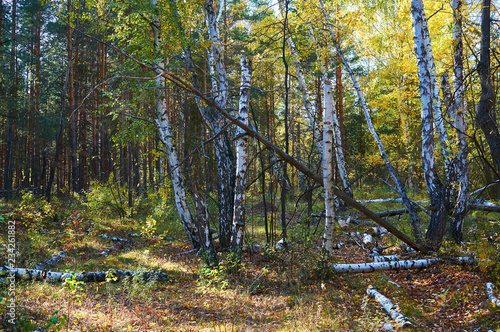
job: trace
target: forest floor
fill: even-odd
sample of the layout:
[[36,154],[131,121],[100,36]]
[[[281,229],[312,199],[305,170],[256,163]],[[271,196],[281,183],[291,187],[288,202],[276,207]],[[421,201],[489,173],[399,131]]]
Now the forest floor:
[[[43,327],[52,322],[48,330],[81,331],[379,331],[389,322],[396,331],[400,328],[366,292],[370,285],[391,299],[414,324],[409,331],[500,331],[500,310],[489,303],[485,290],[485,282],[498,282],[497,265],[489,264],[481,266],[438,264],[419,270],[391,271],[343,275],[333,273],[329,267],[334,263],[352,263],[369,262],[367,251],[343,230],[337,233],[337,240],[347,244],[330,257],[321,256],[319,241],[297,235],[292,240],[288,251],[262,247],[244,251],[239,262],[233,254],[222,253],[220,269],[208,269],[184,239],[183,232],[162,237],[130,237],[131,233],[137,233],[137,225],[133,220],[121,219],[100,222],[98,227],[92,227],[93,221],[82,219],[77,212],[63,222],[50,232],[28,229],[17,221],[18,267],[32,267],[62,250],[67,250],[67,256],[50,269],[54,271],[106,271],[110,269],[156,271],[165,272],[174,279],[167,282],[137,278],[116,282],[86,283],[75,288],[68,284],[31,281],[19,281],[16,287],[17,315],[24,326]],[[470,253],[487,252],[471,245],[468,253],[450,243],[446,243],[440,257],[462,256]],[[399,245],[387,249],[386,253],[397,253],[401,259],[418,258],[416,253],[404,253]],[[130,239],[127,243],[113,246],[112,240],[99,237],[103,234]],[[381,246],[396,244],[392,235],[378,240]],[[485,242],[498,241],[496,230]],[[368,227],[354,226],[348,230],[361,232]],[[262,228],[255,228],[253,241],[262,233]],[[6,289],[4,284],[0,296],[6,301]],[[0,307],[0,318],[5,320],[5,309]],[[6,253],[2,246],[0,256],[4,261]],[[110,248],[109,254],[104,256],[99,253]]]

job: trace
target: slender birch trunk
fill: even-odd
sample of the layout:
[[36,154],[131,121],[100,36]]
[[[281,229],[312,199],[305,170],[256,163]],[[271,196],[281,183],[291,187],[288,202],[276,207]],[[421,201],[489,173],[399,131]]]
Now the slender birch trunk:
[[[299,84],[299,88],[302,94],[302,98],[307,117],[308,123],[312,130],[314,141],[318,151],[321,159],[322,153],[322,140],[321,135],[318,124],[316,120],[316,116],[318,107],[317,106],[316,101],[311,94],[307,86],[305,78],[304,71],[297,52],[296,46],[291,36],[287,37],[287,43],[290,51],[296,72],[297,80]],[[283,0],[280,0],[279,3],[280,10],[283,14],[285,11],[285,5]]]
[[[248,135],[244,130],[238,127],[236,133],[237,140],[236,145],[236,171],[234,207],[233,221],[232,242],[233,249],[241,248],[243,242],[243,238],[245,227],[245,183],[248,164]],[[250,65],[245,56],[242,56],[241,61],[241,70],[242,68],[239,107],[239,120],[246,125],[249,125],[249,102],[251,82],[251,70]]]
[[[191,243],[196,250],[200,247],[200,242],[198,238],[198,231],[188,207],[185,190],[182,177],[176,148],[173,142],[174,137],[168,116],[166,100],[165,99],[165,77],[160,75],[156,82],[157,91],[156,92],[156,102],[157,118],[155,121],[159,131],[161,141],[165,144],[165,150],[169,166],[171,170],[171,176],[174,192],[176,206],[183,226]],[[151,25],[153,30],[155,49],[160,54],[161,38],[160,22],[156,17]],[[164,65],[161,53],[157,64],[159,68],[164,68]],[[158,5],[156,0],[152,0],[153,7]]]
[[388,158],[383,144],[374,127],[371,118],[371,116],[355,74],[351,68],[345,57],[335,36],[332,25],[329,20],[322,0],[319,1],[328,30],[337,50],[337,53],[340,57],[344,66],[349,74],[352,80],[357,93],[358,99],[363,110],[368,127],[379,148],[380,154],[394,181],[397,189],[410,216],[414,235],[417,241],[421,241],[420,220],[416,207],[411,202],[406,193],[406,191],[395,170]]
[[459,148],[459,152],[456,158],[455,168],[458,179],[458,196],[455,205],[451,222],[450,235],[458,242],[462,241],[463,231],[463,225],[468,206],[469,194],[469,175],[467,133],[467,115],[464,95],[465,85],[463,62],[462,20],[462,0],[452,0],[452,6],[454,17],[453,29],[454,61],[454,84],[455,98],[454,102],[455,106],[455,112],[453,116],[456,133],[456,139]]
[[414,38],[418,69],[420,91],[421,95],[422,150],[422,161],[425,180],[431,204],[438,211],[432,211],[431,219],[426,237],[433,245],[438,246],[441,242],[444,235],[447,210],[444,194],[443,185],[438,177],[435,162],[435,155],[433,105],[435,96],[434,89],[435,85],[433,82],[430,60],[430,56],[426,39],[427,23],[422,0],[412,0],[411,12],[413,19]]
[[333,114],[335,110],[333,94],[334,94],[333,86],[330,80],[326,79],[324,81],[324,95],[325,105],[323,123],[323,160],[322,164],[325,207],[325,228],[323,242],[323,249],[330,253],[333,251],[333,235],[335,227],[334,223],[335,219],[335,202],[333,190],[334,183],[333,172]]
[[[344,143],[341,121],[340,117],[340,113],[338,113],[336,108],[332,116],[333,123],[334,141],[335,152],[337,164],[338,171],[342,182],[343,190],[348,196],[353,197],[353,193],[349,179],[344,156],[344,149],[343,151]],[[318,58],[320,58],[319,45],[314,35],[312,27],[310,25],[310,37],[314,44],[316,44],[317,54]],[[342,91],[341,90],[342,86],[338,71],[337,70],[336,77],[336,86],[339,87],[340,82],[340,88],[338,92],[340,100],[342,99]],[[327,79],[327,71],[326,64],[322,72],[323,79]],[[342,105],[342,101],[337,101],[335,105]]]

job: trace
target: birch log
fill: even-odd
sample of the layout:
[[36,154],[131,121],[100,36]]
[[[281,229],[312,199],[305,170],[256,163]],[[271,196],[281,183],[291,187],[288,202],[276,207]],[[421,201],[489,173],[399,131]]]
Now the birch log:
[[[238,127],[236,131],[237,142],[236,143],[236,170],[235,191],[233,221],[232,240],[231,240],[233,249],[241,248],[243,242],[243,238],[245,227],[245,201],[246,197],[245,188],[245,183],[248,165],[248,135],[244,130]],[[249,123],[249,102],[251,83],[251,70],[250,65],[245,56],[241,56],[241,82],[239,108],[239,120],[247,126]]]
[[145,281],[154,278],[160,281],[169,281],[174,279],[165,273],[159,272],[136,271],[118,270],[112,270],[105,272],[98,271],[96,272],[71,273],[67,272],[46,271],[32,269],[16,268],[12,268],[4,266],[0,269],[0,273],[6,278],[13,276],[17,280],[31,280],[55,282],[64,282],[67,278],[72,279],[74,274],[76,281],[91,282],[101,282],[106,281],[107,276],[114,281],[119,281],[125,279],[123,278],[142,277]]
[[491,283],[487,283],[486,286],[486,292],[491,303],[498,307],[500,307],[500,299],[499,299],[495,296],[494,291],[495,285]]
[[406,193],[406,191],[395,170],[388,158],[385,148],[372,123],[371,115],[354,72],[347,61],[342,51],[339,43],[334,34],[333,29],[324,7],[323,1],[319,0],[320,4],[326,24],[332,40],[345,68],[350,76],[357,93],[358,99],[363,110],[369,130],[378,146],[380,154],[393,180],[396,184],[397,189],[402,199],[405,206],[409,212],[415,237],[419,241],[421,240],[420,221],[416,208],[411,202]]
[[332,265],[333,270],[338,273],[370,273],[375,271],[396,270],[405,270],[410,269],[425,268],[440,261],[440,259],[436,258],[430,258],[432,259],[408,260],[397,261],[381,262],[367,263],[355,264],[336,264]]
[[375,298],[384,309],[391,317],[392,319],[402,327],[413,325],[400,311],[399,307],[394,304],[386,297],[380,293],[373,287],[368,287],[367,293]]

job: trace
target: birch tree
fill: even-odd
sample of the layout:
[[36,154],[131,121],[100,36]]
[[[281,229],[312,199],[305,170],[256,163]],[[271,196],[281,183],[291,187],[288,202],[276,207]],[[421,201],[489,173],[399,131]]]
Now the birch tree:
[[378,146],[380,154],[393,180],[405,206],[409,213],[414,235],[418,242],[421,240],[420,224],[420,219],[418,215],[416,207],[412,203],[406,193],[406,191],[395,170],[388,158],[384,146],[373,125],[370,113],[355,74],[348,63],[336,38],[333,28],[327,15],[323,1],[319,0],[322,12],[331,38],[334,43],[338,55],[340,56],[342,63],[350,76],[357,93],[358,99],[362,107],[369,130]]
[[[156,81],[156,109],[157,117],[155,121],[157,127],[159,131],[161,141],[164,143],[168,163],[171,170],[171,176],[175,199],[176,206],[183,226],[191,243],[196,250],[200,247],[197,229],[187,204],[186,195],[176,148],[173,139],[173,134],[167,111],[167,104],[165,98],[165,76],[159,75]],[[162,58],[161,49],[162,39],[161,37],[160,22],[156,16],[151,24],[152,25],[155,50],[158,54],[157,65],[157,72],[161,75],[161,71],[165,66]],[[150,1],[154,7],[157,8],[157,0]]]
[[[318,108],[315,98],[311,94],[307,86],[305,78],[304,70],[299,57],[296,46],[291,36],[287,37],[287,43],[290,51],[296,72],[297,80],[299,84],[299,88],[301,92],[307,120],[312,131],[315,144],[321,159],[322,153],[322,143],[321,134],[316,120],[316,116]],[[283,0],[280,0],[279,5],[282,16],[285,11],[285,4]]]
[[[234,189],[235,177],[234,156],[228,136],[226,131],[221,134],[221,131],[225,130],[226,122],[223,116],[205,103],[197,95],[196,99],[197,105],[204,119],[214,132],[216,136],[214,143],[216,155],[217,169],[217,185],[219,209],[220,231],[220,237],[221,247],[225,248],[229,248],[231,244],[231,237],[233,225],[232,221],[234,205]],[[204,3],[205,13],[207,18],[210,43],[210,49],[208,62],[211,81],[211,90],[212,96],[217,105],[224,109],[227,107],[228,97],[228,84],[226,68],[222,58],[222,42],[221,44],[217,18],[212,0],[208,0]],[[187,47],[184,52],[187,70],[190,76],[190,80],[192,85],[197,91],[201,91],[192,56],[191,50]],[[177,24],[182,32],[182,24],[177,16]],[[170,4],[174,4],[172,0]]]
[[[233,220],[232,243],[233,249],[240,248],[242,245],[245,226],[245,183],[248,165],[248,135],[242,128],[238,127],[236,133],[237,140],[236,143],[236,173],[235,188],[234,209]],[[251,82],[251,70],[250,65],[245,56],[241,56],[241,81],[239,107],[239,115],[238,119],[247,126],[249,125],[249,102]]]
[[[332,118],[334,138],[334,144],[337,168],[338,168],[339,176],[342,182],[343,190],[349,196],[353,197],[353,194],[347,170],[343,149],[344,145],[344,141],[339,116],[336,109],[332,114]],[[316,54],[318,59],[322,59],[321,54],[320,46],[315,37],[314,31],[311,25],[309,25],[310,35],[311,42],[316,45]],[[326,79],[328,70],[326,62],[323,67],[322,74],[323,78]],[[338,98],[340,99],[334,104],[337,105],[342,98],[342,92],[340,89],[338,93],[339,94]],[[336,82],[338,88],[339,86],[339,75],[337,70],[336,76]],[[341,82],[340,85],[341,88]]]
[[[431,204],[436,210],[431,211],[431,218],[426,237],[434,246],[438,246],[444,235],[446,223],[447,207],[443,185],[438,177],[435,160],[434,121],[437,116],[440,124],[443,120],[439,110],[435,110],[440,107],[438,88],[427,23],[422,0],[412,0],[411,11],[413,22],[415,50],[417,61],[421,102],[422,150],[422,162],[426,185]],[[440,127],[439,134],[441,139],[442,131]],[[449,166],[447,166],[447,176],[449,170]]]
[[335,111],[333,94],[334,94],[333,86],[331,81],[325,78],[324,83],[324,97],[325,105],[323,123],[323,159],[322,163],[323,175],[324,199],[325,203],[325,228],[323,241],[323,249],[330,253],[333,249],[333,235],[335,227],[334,223],[335,219],[335,203],[333,189],[334,184],[333,171],[333,114]]
[[453,70],[454,76],[454,108],[451,117],[456,133],[456,139],[459,149],[458,155],[454,159],[454,172],[457,176],[458,188],[458,192],[452,218],[450,230],[450,235],[458,242],[462,241],[463,231],[463,225],[466,215],[469,196],[469,168],[467,154],[468,156],[467,131],[467,115],[464,94],[465,87],[463,59],[462,20],[462,0],[452,0],[452,7],[454,18],[453,26],[454,64]]

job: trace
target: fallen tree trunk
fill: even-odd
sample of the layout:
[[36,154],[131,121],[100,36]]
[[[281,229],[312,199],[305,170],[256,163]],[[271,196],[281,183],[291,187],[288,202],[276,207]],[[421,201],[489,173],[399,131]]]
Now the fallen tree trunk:
[[63,282],[67,279],[72,279],[74,275],[76,281],[91,282],[103,282],[108,280],[117,282],[125,278],[142,277],[144,281],[154,278],[160,281],[169,281],[174,279],[165,273],[159,272],[133,271],[119,270],[110,270],[105,272],[101,271],[94,272],[72,273],[49,271],[46,272],[41,270],[18,268],[11,268],[4,265],[0,270],[0,274],[8,278],[13,277],[17,280],[34,280],[54,282]]
[[390,315],[392,319],[402,327],[413,325],[408,318],[403,315],[400,311],[399,307],[394,304],[386,297],[380,293],[373,287],[369,286],[367,290],[367,293],[375,298],[389,315]]
[[487,283],[486,286],[486,292],[491,303],[496,306],[500,307],[500,299],[499,299],[494,295],[494,291],[495,285],[491,283]]
[[333,270],[338,273],[368,273],[373,272],[379,270],[383,271],[386,270],[391,270],[424,268],[436,263],[441,260],[437,258],[430,258],[432,259],[409,260],[382,262],[365,263],[357,264],[336,264],[332,265]]
[[52,258],[44,262],[42,262],[35,267],[35,270],[42,270],[46,269],[46,268],[54,265],[60,260],[65,257],[66,257],[67,253],[65,250],[61,250],[56,256],[56,254],[52,255]]
[[457,263],[474,264],[478,262],[478,260],[470,257],[456,257],[447,259],[435,258],[412,260],[388,261],[353,264],[349,263],[345,264],[333,264],[332,269],[338,273],[368,273],[376,271],[397,270],[420,269],[428,267],[439,262],[448,262]]

